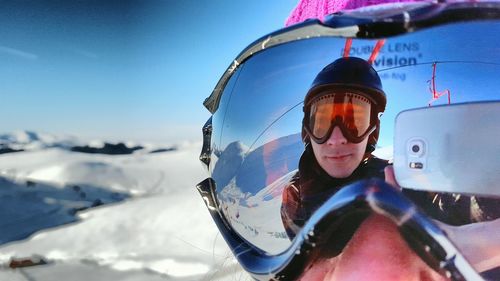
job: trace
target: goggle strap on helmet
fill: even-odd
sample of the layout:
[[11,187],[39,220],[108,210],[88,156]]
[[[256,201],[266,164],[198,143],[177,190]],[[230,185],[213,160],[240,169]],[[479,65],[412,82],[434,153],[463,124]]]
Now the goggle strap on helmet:
[[345,58],[349,57],[350,50],[352,45],[352,40],[354,39],[350,38],[348,38],[347,37],[346,42],[344,49],[343,57]]
[[371,66],[377,57],[381,49],[385,43],[386,40],[384,39],[380,39],[382,40],[378,40],[371,55],[370,56],[369,60],[368,58],[368,62]]
[[[382,40],[378,40],[368,60],[366,61],[371,65],[372,65],[386,41],[386,39],[380,39]],[[348,58],[349,56],[352,45],[353,38],[347,38],[346,41],[344,49],[343,56],[344,58]]]

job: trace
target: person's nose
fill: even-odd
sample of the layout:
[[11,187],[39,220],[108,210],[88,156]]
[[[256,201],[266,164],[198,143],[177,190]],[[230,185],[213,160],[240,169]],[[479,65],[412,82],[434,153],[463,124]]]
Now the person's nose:
[[327,144],[330,145],[338,145],[345,144],[347,143],[347,139],[344,136],[339,126],[335,126],[330,136],[327,141]]
[[[379,215],[373,215],[364,221],[360,226],[344,249],[342,253],[330,262],[320,261],[316,269],[314,264],[310,276],[306,273],[301,281],[306,280],[350,281],[357,280],[371,280],[375,281],[386,280],[427,281],[439,281],[450,280],[433,270],[412,251],[399,233],[397,226],[388,219]],[[321,267],[331,267],[329,268],[319,268]]]

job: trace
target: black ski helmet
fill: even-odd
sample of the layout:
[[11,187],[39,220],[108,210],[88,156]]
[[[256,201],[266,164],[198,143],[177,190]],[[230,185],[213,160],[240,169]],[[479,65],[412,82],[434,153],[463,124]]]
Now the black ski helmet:
[[[372,101],[372,114],[371,118],[376,122],[376,129],[368,138],[367,153],[371,152],[375,149],[379,134],[380,128],[379,113],[385,112],[386,102],[386,96],[382,88],[381,80],[374,68],[366,61],[357,57],[344,57],[336,60],[322,69],[315,78],[304,100],[304,116],[308,114],[310,102],[315,98],[328,92],[327,90],[333,89],[356,90],[356,93],[360,94]],[[304,120],[303,118],[302,137],[306,144],[310,141],[304,129]]]

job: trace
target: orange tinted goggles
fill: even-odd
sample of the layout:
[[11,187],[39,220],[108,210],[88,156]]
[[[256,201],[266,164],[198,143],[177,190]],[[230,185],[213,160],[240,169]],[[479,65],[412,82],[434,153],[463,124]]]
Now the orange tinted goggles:
[[367,98],[361,95],[354,93],[346,92],[344,93],[334,93],[323,95],[313,100],[310,105],[305,107],[310,109],[305,112],[305,122],[304,127],[314,141],[320,144],[325,142],[330,136],[335,126],[339,126],[345,138],[352,143],[359,143],[368,135],[376,129],[376,124],[372,120],[371,101]]

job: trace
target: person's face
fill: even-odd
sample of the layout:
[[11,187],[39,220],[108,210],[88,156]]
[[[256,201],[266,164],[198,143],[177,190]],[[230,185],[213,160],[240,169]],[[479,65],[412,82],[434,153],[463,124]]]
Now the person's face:
[[333,130],[330,136],[326,142],[322,144],[318,144],[311,139],[311,143],[314,154],[317,161],[323,170],[331,176],[337,178],[345,178],[351,175],[361,162],[365,153],[368,140],[368,137],[359,143],[352,143],[347,141],[337,125]]
[[385,280],[428,281],[439,281],[450,280],[436,272],[426,265],[409,247],[400,235],[396,225],[388,219],[378,215],[373,215],[362,223],[340,255],[334,258],[320,260],[313,263],[313,265],[306,270],[302,276],[301,281],[315,281],[319,280],[328,281],[374,280],[372,281]]

